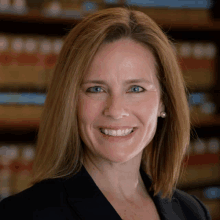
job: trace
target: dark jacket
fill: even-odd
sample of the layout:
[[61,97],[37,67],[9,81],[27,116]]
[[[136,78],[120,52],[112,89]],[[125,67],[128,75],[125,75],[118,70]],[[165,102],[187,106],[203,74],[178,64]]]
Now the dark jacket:
[[[17,219],[28,220],[90,220],[121,220],[121,218],[99,189],[83,165],[80,172],[68,179],[62,178],[44,180],[19,193],[4,199],[0,202],[0,220],[13,220]],[[180,190],[176,189],[171,202],[166,199],[161,199],[160,194],[154,197],[153,196],[153,192],[149,192],[155,204],[161,219],[162,220],[211,220],[210,214],[202,202],[195,196],[190,195]],[[141,175],[145,185],[148,190],[151,184],[151,180],[147,174],[140,168]]]

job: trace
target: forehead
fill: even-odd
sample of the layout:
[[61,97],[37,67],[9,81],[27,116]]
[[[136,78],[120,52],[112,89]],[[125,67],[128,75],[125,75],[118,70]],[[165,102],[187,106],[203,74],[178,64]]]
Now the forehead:
[[96,78],[103,78],[117,77],[117,79],[132,78],[141,78],[145,77],[148,80],[152,80],[152,82],[156,82],[156,74],[155,59],[153,55],[150,50],[146,46],[129,39],[123,39],[115,42],[101,45],[99,49],[95,55],[93,60],[91,63],[85,76],[85,79]]

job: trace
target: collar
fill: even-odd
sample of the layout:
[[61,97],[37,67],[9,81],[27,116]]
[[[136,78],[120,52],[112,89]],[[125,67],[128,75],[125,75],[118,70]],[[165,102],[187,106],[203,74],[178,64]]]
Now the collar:
[[[94,219],[99,220],[113,220],[121,220],[121,218],[111,204],[102,193],[92,178],[87,171],[83,165],[81,170],[73,176],[67,179],[65,179],[63,183],[67,193],[67,199],[70,205],[78,215],[81,219],[86,220]],[[183,213],[180,207],[178,200],[173,196],[171,201],[161,198],[161,192],[157,195],[153,197],[153,191],[148,190],[152,183],[152,181],[149,176],[145,173],[140,166],[140,172],[144,183],[151,197],[154,202],[160,216],[161,220],[167,220],[172,219],[179,220],[183,220]],[[182,215],[179,214],[182,213]]]

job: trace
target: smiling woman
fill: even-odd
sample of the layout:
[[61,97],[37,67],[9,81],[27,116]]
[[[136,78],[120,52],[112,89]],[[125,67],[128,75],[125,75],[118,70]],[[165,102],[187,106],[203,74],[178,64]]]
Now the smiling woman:
[[[160,100],[160,85],[156,76],[155,61],[154,57],[148,49],[140,44],[130,39],[121,39],[114,42],[102,45],[97,52],[84,77],[79,94],[77,115],[80,135],[85,146],[84,151],[84,165],[99,187],[104,191],[110,191],[118,196],[122,194],[121,191],[128,197],[135,193],[136,187],[136,178],[130,179],[129,183],[126,188],[122,181],[121,183],[114,170],[120,169],[120,172],[132,172],[134,176],[138,176],[141,159],[145,147],[147,147],[154,137],[157,125],[157,119],[164,110],[164,106]],[[98,166],[102,173],[114,173],[114,175],[103,176],[98,174],[92,164]],[[143,88],[141,92],[133,92],[132,88]],[[87,92],[93,88],[101,89],[97,92]],[[107,179],[105,183],[98,182],[101,179]],[[130,130],[125,130],[125,126],[129,126]],[[154,85],[154,88],[149,89],[149,85]],[[101,86],[97,86],[98,82]]]
[[173,44],[153,20],[142,12],[119,7],[102,10],[89,15],[73,28],[65,38],[64,44],[59,56],[48,91],[43,112],[41,117],[36,149],[36,155],[33,167],[33,176],[30,188],[18,194],[5,199],[0,204],[1,219],[82,219],[86,220],[95,219],[117,220],[168,219],[182,220],[189,219],[211,219],[207,209],[201,201],[176,188],[177,183],[183,171],[183,160],[187,154],[190,140],[190,115],[187,98],[188,93],[177,59]]

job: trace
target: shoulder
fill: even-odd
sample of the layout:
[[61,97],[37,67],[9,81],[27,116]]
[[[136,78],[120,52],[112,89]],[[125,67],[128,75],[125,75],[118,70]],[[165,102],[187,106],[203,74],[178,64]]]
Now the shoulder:
[[180,206],[184,213],[193,213],[193,215],[199,219],[201,218],[202,220],[201,216],[204,216],[204,220],[205,219],[210,220],[211,220],[211,217],[207,207],[205,206],[203,202],[194,195],[191,195],[181,190],[177,189],[174,191],[173,198],[177,200]]
[[4,199],[0,202],[0,206],[5,203],[10,203],[12,204],[16,202],[17,203],[18,201],[27,203],[27,205],[35,204],[40,201],[41,204],[45,202],[43,201],[50,199],[52,202],[56,198],[63,189],[62,180],[58,179],[52,179],[48,180],[44,180],[18,193],[8,197]]
[[34,219],[33,214],[35,210],[41,210],[48,206],[48,204],[53,207],[60,206],[60,202],[63,202],[60,200],[60,196],[63,192],[62,182],[58,179],[54,180],[45,180],[38,183],[21,192],[3,199],[0,203],[0,207],[1,219],[11,219],[17,216],[18,216],[24,219]]

